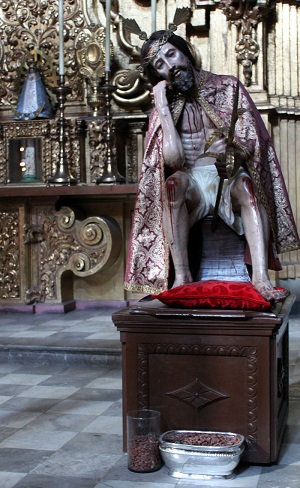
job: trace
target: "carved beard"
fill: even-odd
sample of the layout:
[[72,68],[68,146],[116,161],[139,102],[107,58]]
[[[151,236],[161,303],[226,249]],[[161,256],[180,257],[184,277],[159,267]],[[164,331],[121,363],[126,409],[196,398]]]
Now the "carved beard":
[[[172,85],[176,90],[180,92],[185,93],[192,89],[195,83],[194,74],[192,63],[188,60],[186,66],[177,66],[170,69],[170,80]],[[179,69],[181,74],[177,78],[176,74]]]

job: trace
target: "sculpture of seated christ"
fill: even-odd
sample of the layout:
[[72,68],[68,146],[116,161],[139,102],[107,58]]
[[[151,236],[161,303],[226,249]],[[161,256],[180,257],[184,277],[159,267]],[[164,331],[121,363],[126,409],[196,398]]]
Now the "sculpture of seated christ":
[[169,251],[173,261],[175,272],[173,287],[192,282],[188,256],[189,230],[195,222],[209,215],[220,218],[239,235],[244,234],[250,254],[252,270],[251,278],[254,288],[268,301],[275,303],[284,300],[289,293],[283,289],[275,289],[270,280],[268,269],[281,269],[277,253],[294,250],[299,247],[299,239],[281,170],[272,142],[256,107],[245,88],[235,77],[215,74],[205,71],[198,67],[190,45],[181,37],[169,31],[157,31],[144,43],[141,53],[142,66],[153,87],[154,107],[150,115],[149,126],[133,222],[125,282],[125,288],[150,293],[162,291],[168,288]]

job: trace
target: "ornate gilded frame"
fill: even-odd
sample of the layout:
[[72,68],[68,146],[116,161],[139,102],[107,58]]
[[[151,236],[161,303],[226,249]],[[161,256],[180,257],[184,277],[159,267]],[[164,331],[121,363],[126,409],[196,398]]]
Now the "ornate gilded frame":
[[[41,138],[42,142],[41,167],[41,176],[40,181],[36,184],[46,184],[50,177],[54,174],[58,160],[59,150],[59,144],[57,136],[57,119],[36,120],[26,122],[14,121],[5,122],[0,124],[0,137],[3,143],[0,146],[0,185],[12,184],[19,185],[24,183],[10,183],[9,166],[9,142],[14,139],[23,138]],[[80,141],[77,134],[78,128],[77,120],[68,120],[66,131],[66,154],[71,166],[72,173],[78,181],[84,177],[85,167],[80,171]]]
[[[41,138],[41,176],[39,184],[44,184],[51,174],[51,167],[52,163],[51,158],[52,149],[51,134],[51,121],[47,120],[41,121],[36,121],[29,122],[8,122],[2,125],[2,133],[3,143],[0,149],[0,184],[10,184],[10,141],[17,139],[22,139]],[[15,185],[19,183],[11,183]]]

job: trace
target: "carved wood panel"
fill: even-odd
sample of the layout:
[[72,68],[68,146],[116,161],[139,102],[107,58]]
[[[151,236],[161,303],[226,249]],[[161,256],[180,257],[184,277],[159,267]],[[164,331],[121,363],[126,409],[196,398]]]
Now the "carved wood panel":
[[21,204],[2,204],[0,207],[0,303],[21,303],[24,299],[24,290],[26,285],[25,268],[25,254],[23,234],[24,218],[24,206]]
[[71,208],[63,207],[57,212],[54,206],[38,204],[33,207],[31,211],[32,215],[30,223],[26,225],[26,243],[30,248],[30,257],[32,274],[31,285],[26,291],[26,303],[41,302],[61,302],[63,298],[62,287],[62,280],[65,272],[70,272],[80,277],[91,276],[99,271],[103,271],[113,265],[119,256],[122,245],[121,229],[115,220],[109,217],[91,216],[79,219]]

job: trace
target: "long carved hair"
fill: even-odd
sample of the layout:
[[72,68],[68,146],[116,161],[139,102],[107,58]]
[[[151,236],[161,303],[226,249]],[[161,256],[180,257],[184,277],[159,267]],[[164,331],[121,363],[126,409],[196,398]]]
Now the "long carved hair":
[[[185,55],[186,55],[191,62],[194,67],[196,66],[196,62],[194,57],[191,52],[188,44],[182,37],[172,34],[168,40],[168,42],[181,51]],[[163,36],[165,32],[164,30],[160,30],[153,33],[147,41],[143,45],[141,49],[141,61],[143,61],[147,54],[153,42],[159,39]],[[145,72],[151,84],[154,86],[163,79],[162,77],[157,74],[150,62],[145,68]]]

